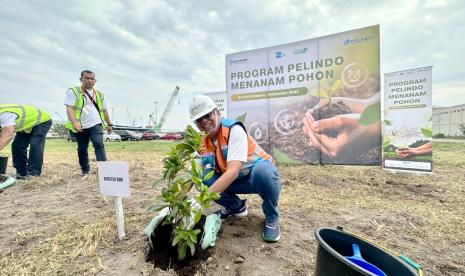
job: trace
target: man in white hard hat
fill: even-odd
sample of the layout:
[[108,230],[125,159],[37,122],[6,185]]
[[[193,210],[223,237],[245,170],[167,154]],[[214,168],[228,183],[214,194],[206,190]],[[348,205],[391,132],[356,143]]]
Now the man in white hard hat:
[[240,122],[223,118],[212,99],[204,95],[200,95],[193,98],[189,108],[191,118],[198,128],[206,134],[202,139],[202,149],[200,153],[205,174],[214,169],[214,176],[205,182],[211,192],[220,192],[221,198],[217,201],[223,208],[216,213],[223,219],[232,216],[247,216],[246,200],[239,199],[238,194],[259,194],[263,201],[262,206],[265,217],[265,224],[263,232],[263,239],[268,242],[275,242],[280,239],[279,216],[278,204],[281,185],[278,170],[272,162],[272,157],[265,152],[246,131],[244,125]]

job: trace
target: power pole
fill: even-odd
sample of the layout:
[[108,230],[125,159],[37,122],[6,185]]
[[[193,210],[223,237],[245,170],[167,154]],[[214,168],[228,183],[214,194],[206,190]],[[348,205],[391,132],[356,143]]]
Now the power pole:
[[128,123],[129,126],[131,126],[132,120],[128,107],[127,109]]

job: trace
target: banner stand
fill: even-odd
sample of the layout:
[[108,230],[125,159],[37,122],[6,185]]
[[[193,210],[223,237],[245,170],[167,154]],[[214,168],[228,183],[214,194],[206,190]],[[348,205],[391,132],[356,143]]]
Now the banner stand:
[[405,173],[412,174],[412,173],[418,176],[431,175],[433,174],[433,172],[421,171],[413,171],[401,170],[389,169],[383,168],[383,170],[388,172],[391,173],[395,174],[400,173]]

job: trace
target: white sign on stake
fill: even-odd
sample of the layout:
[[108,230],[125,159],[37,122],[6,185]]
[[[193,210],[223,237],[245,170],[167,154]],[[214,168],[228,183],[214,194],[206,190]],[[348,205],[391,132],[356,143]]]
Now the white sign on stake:
[[115,161],[97,161],[100,188],[100,192],[105,195],[116,196],[115,198],[116,216],[117,220],[118,236],[121,241],[125,236],[124,221],[124,217],[122,201],[122,197],[130,197],[129,182],[129,170],[127,162]]
[[130,197],[129,182],[129,170],[127,162],[117,161],[97,161],[100,187],[100,192],[105,195],[115,196],[122,197]]

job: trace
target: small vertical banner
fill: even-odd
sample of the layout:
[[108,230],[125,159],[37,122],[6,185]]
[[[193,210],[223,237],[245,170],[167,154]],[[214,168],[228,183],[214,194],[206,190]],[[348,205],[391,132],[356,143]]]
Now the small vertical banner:
[[211,98],[217,106],[218,111],[220,111],[221,115],[226,118],[228,118],[227,109],[227,92],[225,91],[222,91],[218,92],[213,92],[205,93],[203,94]]
[[382,147],[383,149],[383,168],[391,170],[400,170],[404,171],[430,173],[432,172],[432,66],[390,73],[384,75],[384,126]]
[[117,161],[97,161],[98,168],[98,172],[100,188],[100,192],[104,195],[115,196],[116,218],[117,218],[118,236],[121,241],[125,237],[124,221],[124,217],[122,201],[122,197],[130,197],[129,180],[129,168],[127,162]]

